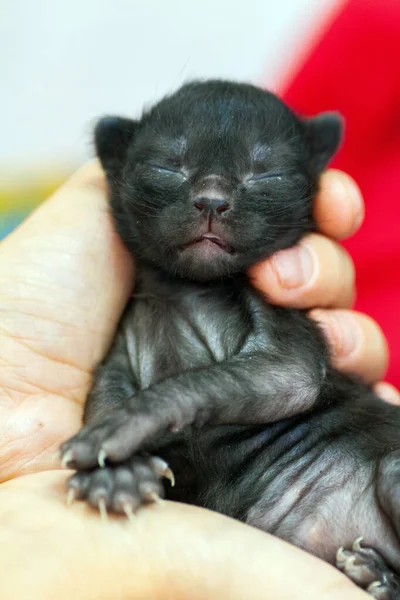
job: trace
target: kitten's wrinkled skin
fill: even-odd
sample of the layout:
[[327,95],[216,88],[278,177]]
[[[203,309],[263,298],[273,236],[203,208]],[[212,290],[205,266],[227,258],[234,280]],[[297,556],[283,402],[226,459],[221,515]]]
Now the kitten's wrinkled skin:
[[85,427],[62,447],[64,463],[79,471],[69,480],[70,495],[86,499],[94,506],[130,515],[142,502],[153,501],[165,493],[160,479],[176,477],[176,487],[166,486],[167,497],[211,508],[273,533],[337,565],[377,599],[399,599],[400,547],[400,409],[380,401],[367,386],[337,372],[330,366],[328,352],[320,331],[302,312],[269,306],[243,275],[247,267],[281,249],[290,247],[314,227],[311,211],[319,176],[336,150],[341,138],[341,120],[333,113],[306,120],[295,116],[276,96],[248,85],[212,81],[188,84],[135,121],[114,117],[101,120],[96,129],[96,147],[110,185],[110,205],[117,230],[139,263],[134,298],[128,306],[111,351],[97,371],[85,410]]

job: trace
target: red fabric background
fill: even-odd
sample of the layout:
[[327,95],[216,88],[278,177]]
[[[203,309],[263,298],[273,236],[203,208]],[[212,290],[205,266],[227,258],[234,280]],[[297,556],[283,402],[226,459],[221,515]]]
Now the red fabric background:
[[323,110],[339,110],[346,119],[345,143],[332,165],[351,174],[359,184],[366,202],[366,218],[361,231],[343,245],[351,252],[356,265],[358,294],[356,308],[374,317],[382,327],[389,341],[391,356],[388,380],[400,387],[400,111],[400,0],[348,0],[330,25],[282,94],[288,104],[301,113],[311,115]]

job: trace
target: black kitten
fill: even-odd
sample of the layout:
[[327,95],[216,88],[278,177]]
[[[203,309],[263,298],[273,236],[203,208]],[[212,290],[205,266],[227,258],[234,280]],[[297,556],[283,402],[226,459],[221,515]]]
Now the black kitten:
[[[134,297],[126,311],[110,353],[96,373],[85,411],[85,427],[62,447],[64,463],[79,470],[69,481],[70,493],[100,508],[128,514],[144,501],[152,501],[164,493],[160,478],[177,476],[177,484],[167,497],[210,507],[275,534],[337,565],[376,598],[400,598],[400,542],[400,410],[381,402],[368,387],[332,370],[322,334],[303,312],[269,306],[248,282],[243,272],[250,265],[295,243],[314,227],[312,211],[319,176],[338,147],[342,123],[336,114],[324,114],[312,119],[300,119],[274,95],[249,85],[217,81],[188,84],[156,105],[138,121],[116,118],[103,118],[96,128],[96,149],[108,177],[111,210],[117,230],[139,263]],[[362,534],[368,549],[355,542],[351,550],[337,550],[340,545],[348,547]]]

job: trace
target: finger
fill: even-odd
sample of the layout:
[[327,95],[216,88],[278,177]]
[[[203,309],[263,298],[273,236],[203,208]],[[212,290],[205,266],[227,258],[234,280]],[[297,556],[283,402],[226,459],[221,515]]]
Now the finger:
[[321,176],[319,192],[315,200],[314,211],[314,216],[319,230],[326,235],[337,240],[344,239],[354,234],[360,227],[364,218],[364,204],[360,190],[352,178],[342,171],[330,169]]
[[[262,600],[266,598],[306,600],[367,600],[367,596],[338,570],[305,552],[261,531],[205,509],[168,502],[161,507],[155,505],[139,511],[132,522],[110,515],[106,525],[83,503],[78,502],[68,509],[65,500],[65,476],[52,472],[23,477],[3,485],[0,500],[0,522],[3,542],[8,548],[3,557],[0,595],[3,600],[26,598],[33,600],[54,600],[63,591],[63,597],[86,600],[89,586],[93,597],[99,600],[114,598],[129,600],[173,598],[177,600],[189,599]],[[49,578],[49,568],[58,574]],[[33,514],[35,527],[31,526]],[[36,535],[40,526],[41,536]]]
[[368,383],[374,383],[382,379],[387,370],[388,362],[388,347],[384,334],[376,322],[366,315],[353,311],[337,310],[325,311],[317,309],[309,312],[310,316],[320,324],[331,348],[333,364],[341,371],[357,375]]
[[267,295],[269,301],[274,304],[297,308],[325,307],[346,308],[351,306],[355,297],[354,278],[354,267],[351,257],[340,245],[320,234],[310,234],[301,242],[292,248],[278,252],[266,261],[260,263],[251,268],[249,272],[250,279],[255,286]]
[[377,395],[385,401],[389,403],[389,404],[400,405],[400,394],[399,390],[392,385],[386,382],[379,382],[374,386],[374,390]]

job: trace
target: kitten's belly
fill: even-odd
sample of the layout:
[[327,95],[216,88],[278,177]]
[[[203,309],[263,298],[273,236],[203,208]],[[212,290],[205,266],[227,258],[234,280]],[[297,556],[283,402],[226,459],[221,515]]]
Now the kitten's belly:
[[195,467],[208,474],[200,500],[201,505],[243,520],[249,524],[286,540],[333,564],[337,551],[340,546],[350,547],[357,538],[363,536],[365,545],[377,549],[391,566],[400,572],[400,544],[377,500],[375,491],[376,479],[375,475],[376,465],[358,456],[356,446],[351,450],[343,443],[327,444],[324,435],[320,436],[318,422],[299,417],[297,424],[291,420],[279,422],[265,427],[222,427],[194,433],[193,449],[196,457]]
[[333,564],[338,548],[342,546],[350,548],[357,538],[363,537],[363,543],[378,550],[389,564],[398,572],[400,568],[400,544],[376,500],[370,469],[365,465],[361,470],[348,460],[337,460],[327,469],[323,459],[318,461],[313,465],[316,475],[314,486],[301,474],[299,480],[288,487],[284,486],[285,473],[282,474],[280,497],[272,505],[267,499],[271,499],[271,490],[267,489],[263,498],[249,511],[247,522],[252,525],[288,541]]

